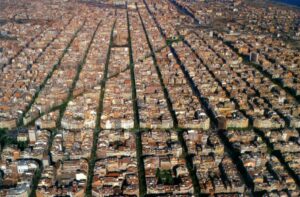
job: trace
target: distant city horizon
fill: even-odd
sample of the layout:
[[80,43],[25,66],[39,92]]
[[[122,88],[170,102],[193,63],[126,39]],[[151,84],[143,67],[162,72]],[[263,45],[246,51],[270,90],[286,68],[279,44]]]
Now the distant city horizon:
[[283,3],[292,5],[300,7],[300,0],[275,0],[275,1]]

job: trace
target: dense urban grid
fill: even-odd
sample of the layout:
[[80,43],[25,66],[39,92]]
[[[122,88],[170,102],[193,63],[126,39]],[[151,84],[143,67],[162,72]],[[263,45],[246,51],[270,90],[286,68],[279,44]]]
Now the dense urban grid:
[[101,196],[285,196],[296,197],[300,195],[300,9],[263,1],[237,0],[108,0],[104,1],[96,0],[79,1],[71,0],[0,0],[0,197]]

